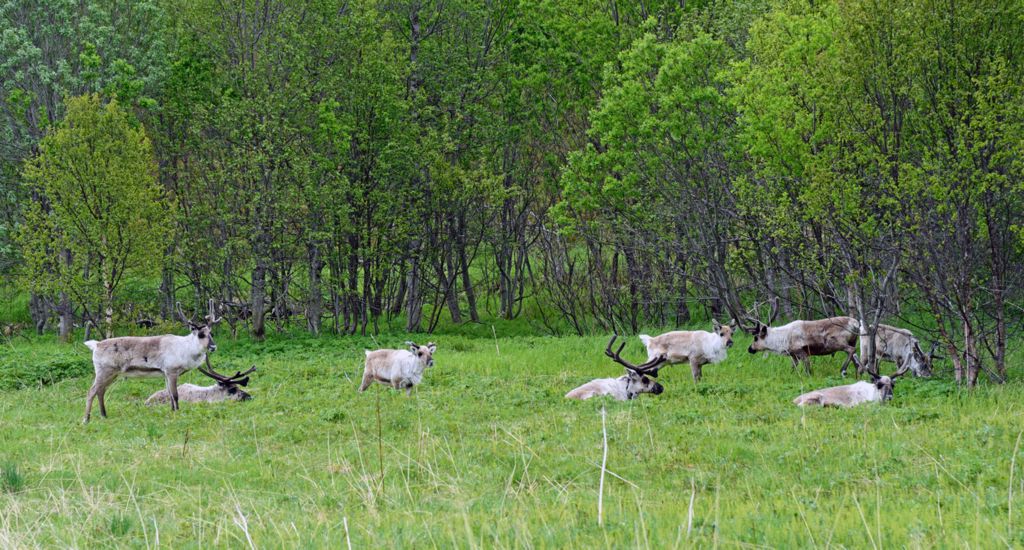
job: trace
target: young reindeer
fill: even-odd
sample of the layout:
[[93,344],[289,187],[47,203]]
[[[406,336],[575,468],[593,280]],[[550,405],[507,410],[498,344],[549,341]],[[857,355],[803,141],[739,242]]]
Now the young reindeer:
[[821,389],[803,394],[794,399],[793,403],[801,407],[810,405],[823,406],[852,407],[868,402],[885,402],[892,399],[895,380],[909,370],[909,365],[903,365],[891,376],[881,376],[873,370],[868,371],[872,379],[872,382],[860,381],[852,384]]
[[753,335],[753,341],[747,351],[753,355],[760,351],[767,351],[788,356],[792,359],[794,369],[803,361],[807,375],[811,373],[810,356],[833,355],[837,352],[845,352],[847,357],[840,370],[844,376],[851,360],[860,368],[855,352],[859,331],[859,322],[854,318],[842,316],[810,321],[798,320],[779,327],[768,326],[774,319],[774,315],[768,325],[752,319],[755,324],[751,327],[740,326],[743,330]]
[[424,346],[420,346],[410,341],[406,343],[410,350],[383,349],[372,351],[366,350],[366,356],[363,376],[359,391],[363,393],[374,381],[398,389],[406,389],[406,394],[410,395],[413,387],[421,382],[425,369],[434,366],[432,355],[436,350],[436,345],[431,342]]
[[117,337],[100,341],[88,340],[84,344],[91,349],[95,375],[94,381],[87,395],[87,403],[83,423],[89,423],[94,398],[98,398],[101,417],[107,417],[104,396],[107,389],[119,376],[130,377],[164,377],[172,411],[178,410],[177,380],[182,374],[202,364],[206,360],[207,354],[216,350],[211,329],[221,320],[214,315],[213,300],[209,301],[209,314],[203,323],[197,323],[185,317],[178,303],[177,313],[190,329],[190,334],[186,336],[168,335],[141,337]]
[[[251,395],[239,388],[239,386],[246,387],[249,381],[249,374],[256,370],[256,365],[244,372],[238,371],[230,377],[223,376],[212,369],[207,358],[205,370],[201,365],[197,368],[201,373],[215,380],[216,384],[209,386],[201,386],[190,384],[183,384],[178,387],[179,401],[188,402],[218,402],[227,400],[244,401],[251,399]],[[166,389],[154,393],[146,400],[145,405],[151,405],[170,402],[170,395]]]
[[672,331],[653,337],[646,335],[639,336],[647,351],[649,361],[664,355],[669,364],[686,362],[690,364],[694,382],[699,382],[702,377],[702,365],[710,363],[718,363],[726,358],[728,348],[733,345],[732,336],[736,326],[735,320],[731,320],[728,325],[721,325],[718,321],[713,320],[713,333],[705,331]]
[[625,345],[625,341],[620,345],[617,351],[612,352],[612,346],[618,335],[613,335],[606,348],[605,353],[608,357],[626,368],[627,374],[617,378],[597,379],[577,387],[566,394],[566,398],[583,400],[598,396],[610,396],[619,401],[631,400],[642,393],[661,394],[664,389],[662,385],[652,380],[651,377],[656,378],[661,365],[666,361],[666,357],[662,355],[641,365],[635,365],[621,358],[620,353]]

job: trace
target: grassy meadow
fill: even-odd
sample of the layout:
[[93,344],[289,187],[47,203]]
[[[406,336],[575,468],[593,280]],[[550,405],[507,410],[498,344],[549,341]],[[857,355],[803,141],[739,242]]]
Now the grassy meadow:
[[[811,378],[794,371],[785,357],[748,355],[749,336],[740,334],[725,363],[707,366],[700,386],[691,383],[688,366],[669,367],[660,376],[667,391],[630,402],[565,400],[564,392],[592,378],[618,376],[621,369],[602,356],[606,337],[493,336],[437,334],[436,365],[411,397],[379,385],[357,394],[364,347],[377,347],[371,338],[277,336],[262,344],[220,335],[212,363],[221,372],[258,365],[249,390],[254,399],[246,403],[184,404],[180,413],[142,405],[147,395],[163,387],[161,380],[122,380],[106,394],[110,417],[80,424],[91,375],[90,352],[81,344],[62,346],[47,338],[15,339],[0,348],[0,547],[272,548],[277,547],[538,547],[848,547],[1024,547],[1024,459],[1021,455],[1024,403],[1019,369],[1010,368],[1015,381],[1004,386],[985,385],[970,393],[957,389],[942,368],[938,380],[900,380],[891,404],[845,410],[799,409],[790,402],[800,392],[839,383],[840,357],[815,359]],[[602,454],[602,409],[606,410],[607,464],[600,525],[597,511]],[[400,347],[405,334],[377,336],[381,347]],[[623,355],[638,361],[643,355],[634,337]],[[193,371],[183,381],[204,384],[206,379]]]

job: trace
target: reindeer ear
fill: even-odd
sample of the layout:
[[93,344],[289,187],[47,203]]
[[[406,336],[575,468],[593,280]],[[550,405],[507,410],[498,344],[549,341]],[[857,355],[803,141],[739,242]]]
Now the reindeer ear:
[[416,353],[419,351],[419,346],[411,341],[407,341],[406,344],[409,348],[411,352]]
[[721,324],[715,319],[713,319],[713,328],[716,332],[717,331],[721,328]]
[[760,324],[759,322],[758,331],[757,333],[760,338],[766,338],[768,329],[768,325]]
[[435,351],[436,351],[437,347],[434,343],[431,342],[427,344],[427,346],[432,355]]
[[734,318],[729,320],[728,326],[731,328],[735,329],[737,325],[737,323],[735,319]]
[[250,379],[251,378],[247,376],[241,379],[242,380],[235,381],[235,384],[239,385],[244,387],[248,385]]

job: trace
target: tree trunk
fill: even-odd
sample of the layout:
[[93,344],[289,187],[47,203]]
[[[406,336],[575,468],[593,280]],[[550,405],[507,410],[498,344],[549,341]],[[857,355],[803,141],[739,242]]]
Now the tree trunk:
[[265,282],[267,269],[265,256],[261,254],[257,254],[256,263],[252,273],[251,303],[252,313],[252,336],[257,341],[262,341],[265,337],[265,299],[266,295]]
[[312,242],[307,244],[307,255],[309,271],[309,285],[305,316],[307,321],[307,328],[313,335],[319,335],[321,328],[321,318],[323,310],[323,300],[321,288],[321,275],[324,265],[319,246]]
[[410,269],[407,276],[406,287],[406,302],[407,320],[405,328],[407,332],[421,332],[422,310],[423,299],[422,295],[419,252],[418,251],[418,245],[414,243],[412,250],[412,256],[410,262]]
[[469,270],[470,266],[466,251],[466,227],[464,215],[460,215],[457,244],[457,249],[459,257],[459,270],[461,271],[462,285],[466,295],[469,318],[473,322],[479,322],[479,317],[476,303],[476,299],[472,281]]

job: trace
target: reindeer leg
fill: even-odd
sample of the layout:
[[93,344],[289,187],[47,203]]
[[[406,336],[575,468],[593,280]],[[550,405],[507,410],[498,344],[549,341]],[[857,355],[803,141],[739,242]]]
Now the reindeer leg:
[[853,358],[853,353],[847,350],[848,355],[841,367],[841,376],[846,377],[847,372],[847,368]]
[[702,374],[702,368],[700,364],[695,360],[690,360],[691,368],[691,372],[695,383],[701,382]]
[[179,410],[177,385],[178,373],[168,373],[166,376],[166,388],[170,398],[172,411],[176,411]]
[[797,354],[792,354],[791,352],[790,357],[792,361],[792,367],[794,372],[796,372],[798,368],[799,364],[799,360]]
[[87,404],[83,424],[88,423],[90,419],[93,401],[95,397],[99,396],[100,406],[100,412],[101,416],[106,417],[105,406],[103,396],[107,388],[116,376],[116,373],[112,375],[104,374],[97,372],[95,376],[93,384],[87,394]]

